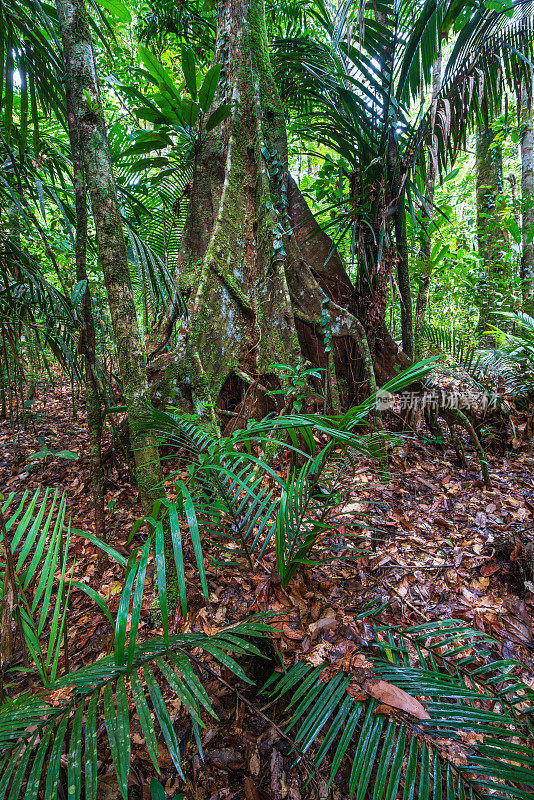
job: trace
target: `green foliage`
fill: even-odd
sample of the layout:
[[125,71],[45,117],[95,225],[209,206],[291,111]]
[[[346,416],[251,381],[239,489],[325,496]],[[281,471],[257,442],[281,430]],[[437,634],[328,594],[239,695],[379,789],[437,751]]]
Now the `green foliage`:
[[306,403],[306,399],[314,393],[310,383],[310,379],[320,380],[324,370],[313,367],[309,362],[300,361],[296,366],[276,364],[271,365],[270,369],[277,372],[275,373],[282,376],[287,382],[288,386],[278,389],[268,391],[267,394],[272,397],[281,396],[288,411],[294,411],[298,414],[301,413]]
[[[254,561],[261,564],[270,547],[274,547],[280,579],[285,587],[289,584],[300,565],[337,558],[332,546],[331,534],[335,526],[333,510],[339,502],[338,494],[343,474],[351,467],[351,450],[379,459],[387,433],[360,431],[369,425],[368,416],[375,403],[374,396],[342,415],[285,414],[260,421],[249,420],[245,428],[236,430],[230,436],[220,437],[208,432],[200,419],[181,413],[172,414],[153,409],[143,426],[155,431],[162,441],[176,448],[179,465],[175,475],[181,474],[184,466],[189,478],[176,480],[176,500],[163,503],[168,508],[182,611],[186,612],[184,565],[184,551],[179,522],[180,518],[187,523],[204,592],[207,596],[203,563],[203,548],[209,543],[211,557],[252,569]],[[431,362],[427,361],[413,366],[385,385],[382,389],[393,393],[429,374]],[[288,449],[292,457],[303,462],[303,466],[289,470],[287,478],[282,478],[269,462],[269,454],[281,448]],[[319,448],[316,440],[319,435],[327,444]],[[347,557],[360,555],[355,546]],[[158,523],[152,518],[148,520],[157,531]],[[320,542],[322,553],[312,555]],[[164,562],[162,541],[159,559]],[[360,524],[353,536],[361,536]]]
[[[45,794],[47,800],[56,799],[60,775],[60,759],[64,746],[68,753],[67,783],[69,796],[79,800],[84,780],[86,797],[97,797],[97,748],[101,735],[97,714],[103,712],[106,734],[122,796],[126,799],[130,764],[130,716],[127,692],[131,692],[134,707],[154,768],[159,772],[154,714],[178,774],[183,777],[180,748],[160,687],[162,683],[181,701],[190,715],[196,742],[202,755],[200,736],[202,710],[215,717],[208,695],[192,667],[191,654],[198,647],[244,682],[251,682],[231,654],[260,654],[249,638],[265,635],[270,629],[261,622],[252,621],[211,637],[196,633],[170,636],[166,624],[163,637],[137,642],[150,545],[147,540],[139,558],[136,548],[127,561],[109,546],[89,535],[85,536],[126,567],[124,586],[114,624],[113,653],[83,668],[58,677],[58,668],[71,588],[84,590],[113,622],[104,599],[84,583],[68,580],[67,561],[72,528],[64,532],[65,498],[46,490],[40,503],[38,490],[28,504],[26,493],[6,522],[15,565],[15,591],[21,616],[24,640],[41,680],[40,690],[5,699],[0,708],[0,789],[3,797],[36,800],[43,769],[47,764]],[[15,498],[12,494],[1,507],[6,513]],[[49,642],[45,649],[42,643],[45,633]],[[129,636],[126,632],[128,618],[131,622]]]
[[[61,546],[65,512],[64,498],[55,517],[56,492],[47,516],[48,491],[40,505],[38,492],[29,504],[24,497],[7,521],[23,608],[33,609],[23,631],[41,678],[42,690],[6,699],[0,708],[0,787],[8,799],[34,799],[43,783],[45,800],[55,800],[61,778],[72,798],[97,795],[97,762],[106,736],[121,793],[126,799],[130,766],[130,719],[135,713],[153,765],[158,773],[158,735],[164,739],[178,775],[185,780],[182,752],[163,696],[177,697],[186,711],[202,758],[201,730],[215,713],[201,678],[202,652],[246,684],[251,683],[238,659],[261,654],[260,639],[271,635],[270,627],[256,618],[210,636],[199,633],[170,635],[162,522],[155,507],[151,536],[126,559],[104,543],[99,545],[124,567],[123,587],[116,616],[93,587],[68,579],[66,564],[70,535],[83,535],[97,545],[96,538],[68,528],[64,550]],[[494,640],[456,620],[438,621],[405,629],[381,621],[382,605],[356,616],[366,619],[368,646],[337,663],[311,664],[301,660],[281,674],[275,672],[265,688],[274,700],[282,700],[289,714],[286,731],[319,770],[327,763],[330,782],[344,780],[351,795],[396,798],[402,780],[403,797],[472,798],[484,796],[529,798],[534,751],[528,747],[534,690],[520,678],[524,667],[513,659],[500,657]],[[204,549],[213,557],[226,549],[234,559],[238,541],[243,564],[260,563],[271,542],[283,587],[287,587],[300,567],[336,557],[331,516],[337,502],[338,475],[350,464],[343,455],[348,448],[371,454],[374,435],[362,432],[374,397],[342,416],[288,415],[255,422],[223,439],[209,434],[195,419],[153,411],[149,425],[177,448],[188,469],[176,482],[177,498],[167,503],[184,617],[188,607],[184,575],[187,556],[179,519],[186,521],[201,584],[207,596]],[[110,654],[79,670],[57,677],[69,591],[84,590],[114,627]],[[153,545],[163,635],[138,642],[149,555]],[[290,468],[284,480],[261,455],[272,443],[303,460],[303,466]],[[384,387],[392,393],[428,374],[430,363],[416,365]],[[47,653],[40,654],[40,636],[50,631]],[[161,782],[151,781],[152,797],[161,797]],[[60,776],[61,753],[67,752],[66,775]],[[33,597],[23,593],[35,586]],[[13,495],[3,507],[8,511]]]
[[[316,549],[319,539],[323,538],[329,547],[334,535],[335,525],[332,520],[333,514],[340,501],[341,478],[346,470],[346,463],[342,463],[336,476],[325,475],[328,459],[321,451],[314,460],[308,461],[300,470],[289,470],[280,495],[272,525],[272,529],[274,533],[277,568],[283,588],[287,588],[302,565],[312,566],[318,564],[317,558],[312,559],[312,550]],[[365,554],[367,549],[352,547],[342,555],[344,559]],[[335,560],[330,554],[328,560]]]
[[[375,285],[385,253],[394,246],[389,237],[388,220],[396,207],[399,179],[406,197],[406,216],[419,228],[419,213],[428,214],[424,177],[428,173],[431,159],[442,173],[453,163],[460,149],[467,149],[467,135],[483,108],[485,117],[500,114],[507,89],[514,90],[520,85],[530,92],[530,74],[525,71],[533,40],[531,7],[516,7],[510,20],[508,6],[496,9],[481,5],[471,15],[468,4],[428,0],[414,9],[413,3],[405,2],[362,6],[358,22],[360,29],[357,44],[353,38],[354,19],[350,4],[341,7],[337,15],[319,1],[305,7],[315,23],[273,41],[275,74],[285,106],[293,118],[292,132],[325,162],[324,173],[311,181],[317,202],[328,202],[323,226],[359,265],[358,280]],[[442,48],[446,57],[442,87],[434,106],[420,92],[431,85],[433,63]],[[458,33],[449,55],[441,43],[452,27]],[[437,147],[437,157],[426,152],[432,139]]]
[[[156,771],[159,735],[165,740],[178,774],[183,775],[182,754],[164,698],[171,692],[187,710],[201,756],[200,729],[214,712],[202,681],[197,648],[241,680],[248,681],[238,657],[259,652],[251,639],[270,636],[270,628],[255,619],[214,636],[169,634],[168,557],[175,559],[181,615],[187,615],[186,566],[194,564],[204,596],[209,597],[205,558],[241,569],[271,569],[274,558],[282,585],[287,588],[299,570],[339,558],[334,522],[341,476],[350,470],[353,451],[376,456],[383,438],[367,428],[374,397],[341,416],[303,415],[311,378],[319,381],[322,371],[303,365],[274,365],[285,384],[269,394],[283,398],[287,414],[253,422],[223,438],[206,431],[196,418],[155,412],[148,424],[179,452],[174,498],[154,508],[148,539],[125,558],[110,546],[65,524],[65,498],[51,492],[5,501],[22,629],[38,688],[6,700],[0,708],[0,796],[56,799],[65,758],[68,796],[96,798],[98,759],[109,746],[121,792],[126,798],[130,765],[130,714],[135,713]],[[273,64],[297,148],[309,143],[313,169],[321,159],[323,168],[303,181],[346,254],[360,260],[359,278],[373,283],[391,243],[389,221],[398,197],[389,156],[392,139],[402,164],[410,240],[419,246],[430,135],[438,137],[438,168],[448,170],[480,113],[491,118],[500,113],[507,87],[531,89],[532,19],[530,4],[489,1],[479,5],[436,0],[343,4],[337,10],[319,0],[287,0],[267,9]],[[528,797],[532,787],[532,688],[520,680],[520,664],[500,657],[491,639],[453,619],[404,630],[377,621],[364,659],[334,667],[299,662],[269,683],[274,697],[290,703],[289,731],[319,769],[328,761],[330,781],[343,779],[358,799],[406,800]],[[0,270],[1,355],[0,386],[4,401],[12,385],[20,395],[22,417],[29,410],[21,389],[31,370],[52,373],[51,354],[73,378],[80,378],[77,343],[85,283],[73,281],[74,216],[71,166],[65,129],[63,64],[53,5],[7,1],[0,8],[0,44],[4,58],[0,91],[0,197],[3,207]],[[148,10],[138,8],[142,68],[120,65],[125,81],[110,75],[103,95],[124,223],[136,297],[147,329],[172,296],[182,303],[172,277],[180,248],[195,154],[203,136],[217,137],[232,108],[219,100],[221,65],[209,65],[214,45],[215,3],[158,1]],[[517,393],[533,393],[534,321],[525,315],[503,315],[503,326],[491,329],[498,347],[483,353],[461,332],[475,312],[480,280],[473,221],[457,213],[458,203],[473,202],[472,160],[446,174],[429,231],[435,238],[428,265],[413,252],[414,280],[422,280],[429,265],[438,279],[430,297],[435,325],[423,328],[425,341],[447,358],[448,367],[486,387],[499,378]],[[70,591],[84,591],[113,628],[109,656],[59,678]],[[73,536],[84,535],[124,568],[123,587],[116,616],[95,588],[68,578]],[[96,44],[99,58],[137,59],[120,26],[131,26],[131,9],[119,0],[102,0],[111,23],[93,3],[90,21],[93,32],[108,31]],[[291,234],[284,165],[279,150],[265,142],[262,151],[272,190],[266,209],[276,214],[273,257],[285,256],[284,237]],[[138,642],[150,549],[154,555],[163,636]],[[378,706],[372,691],[376,679],[424,699],[429,720]],[[446,35],[451,35],[443,86],[435,109],[419,103],[421,88],[429,89],[433,62]],[[494,279],[491,288],[500,309],[514,309],[519,286]],[[501,199],[500,214],[517,250],[522,239],[509,195]],[[425,377],[429,365],[417,366],[382,389],[392,392]],[[503,119],[497,139],[512,152],[520,140],[521,131]],[[327,352],[333,349],[328,300],[324,300],[321,327]],[[3,664],[9,693],[21,665]],[[94,308],[105,302],[97,280],[89,281]],[[43,446],[31,459],[74,455]],[[290,460],[285,478],[273,467],[273,458]],[[172,554],[165,546],[162,511],[167,514]],[[155,777],[149,787],[154,800],[165,794]],[[98,365],[102,394],[116,407]],[[351,550],[344,541],[344,557],[359,557],[358,540]],[[94,249],[89,247],[89,269],[98,275]],[[463,326],[439,327],[449,316]],[[357,526],[345,539],[362,538]],[[105,332],[105,310],[96,319]],[[516,257],[510,248],[507,269]]]
[[494,335],[497,341],[496,349],[483,351],[484,364],[488,370],[502,377],[513,394],[531,397],[534,392],[534,318],[522,312],[499,315],[505,321],[501,328],[492,327],[490,332]]
[[[158,125],[168,126],[171,130],[176,128],[181,129],[194,138],[201,135],[203,115],[209,111],[216,93],[220,72],[220,65],[212,67],[205,76],[197,96],[197,74],[194,54],[190,48],[184,48],[182,52],[182,69],[187,89],[192,99],[184,99],[181,95],[182,88],[176,85],[171,74],[147,48],[139,47],[139,55],[145,68],[144,75],[160,90],[150,95],[141,96],[138,92],[134,93],[145,102],[137,111],[139,117]],[[228,104],[221,103],[205,120],[206,132],[212,130],[224,121],[232,112]],[[198,121],[199,126],[198,133],[195,129]]]
[[[1,507],[3,515],[12,505],[16,506],[5,523],[14,562],[15,585],[12,589],[16,595],[25,644],[45,687],[52,685],[57,677],[58,664],[63,642],[63,633],[67,620],[67,608],[70,584],[66,573],[70,539],[72,533],[70,523],[65,531],[66,500],[64,496],[46,489],[42,498],[40,490],[36,491],[28,503],[28,492],[15,504],[15,493],[10,494]],[[46,629],[49,643],[44,650],[41,640]],[[103,549],[119,558],[109,546],[104,544]],[[56,579],[57,570],[60,574],[59,583]]]
[[496,344],[495,348],[482,348],[474,344],[472,336],[463,332],[429,325],[425,325],[422,331],[422,336],[449,361],[451,374],[456,368],[458,376],[464,380],[470,380],[480,389],[485,392],[494,392],[498,386],[504,395],[519,397],[523,396],[530,397],[534,391],[534,320],[528,314],[520,313],[504,313],[500,315],[504,322],[502,328],[490,326],[487,333],[495,338]]
[[[513,659],[502,659],[497,655],[493,639],[458,620],[442,620],[401,630],[374,622],[374,637],[364,655],[337,667],[325,664],[316,666],[300,661],[281,675],[272,675],[265,688],[274,697],[289,703],[290,721],[286,728],[304,753],[313,752],[313,764],[317,770],[330,755],[330,784],[335,780],[346,759],[350,759],[349,795],[363,798],[369,795],[396,799],[402,777],[404,798],[417,796],[423,800],[445,794],[448,798],[515,797],[527,800],[533,789],[534,750],[522,744],[530,736],[534,694],[531,688],[517,677],[522,665]],[[414,695],[425,698],[425,708],[412,705]],[[388,711],[378,704],[379,699],[388,704]]]
[[480,357],[477,351],[478,349],[473,336],[463,331],[449,328],[443,328],[425,323],[421,332],[422,336],[442,354],[446,354],[450,356],[454,362],[458,362],[468,371],[472,368],[476,369],[479,364]]
[[[180,748],[162,693],[161,684],[182,702],[190,715],[196,742],[201,754],[200,730],[203,726],[201,710],[215,717],[208,695],[191,666],[191,654],[197,647],[245,682],[250,681],[230,654],[259,653],[249,638],[266,633],[266,625],[251,622],[212,637],[197,633],[170,636],[167,642],[160,638],[149,639],[142,643],[128,646],[128,661],[107,656],[86,667],[63,676],[39,694],[26,693],[14,700],[7,700],[0,708],[0,752],[2,756],[1,787],[7,788],[12,778],[12,797],[36,798],[45,757],[48,752],[45,797],[50,800],[56,797],[59,778],[60,755],[64,746],[68,748],[68,792],[76,800],[81,796],[82,778],[85,782],[86,796],[95,797],[97,789],[97,747],[104,731],[107,738],[122,795],[126,800],[130,760],[130,714],[126,692],[132,692],[135,710],[151,760],[159,773],[155,723],[156,719],[178,774],[183,777]],[[103,710],[105,725],[102,733],[96,719]],[[25,778],[27,783],[24,795],[17,794]],[[117,622],[115,657],[120,642]],[[67,724],[74,711],[72,726],[67,737]],[[38,735],[41,739],[37,751],[33,753]],[[135,604],[132,613],[139,609]]]
[[204,0],[190,0],[177,4],[171,0],[156,0],[140,18],[139,34],[142,41],[157,45],[160,51],[173,45],[177,41],[193,48],[197,59],[210,60],[213,53],[215,38],[215,4]]

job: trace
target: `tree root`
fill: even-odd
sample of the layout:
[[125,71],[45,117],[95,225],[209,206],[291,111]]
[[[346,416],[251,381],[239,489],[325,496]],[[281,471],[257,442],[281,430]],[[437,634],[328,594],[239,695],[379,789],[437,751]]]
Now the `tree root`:
[[464,448],[453,426],[458,425],[466,431],[478,455],[483,480],[487,488],[491,488],[491,478],[486,453],[471,422],[465,414],[458,408],[446,409],[439,407],[435,410],[427,407],[424,414],[426,424],[433,437],[444,442],[443,432],[438,420],[438,415],[442,416],[445,420],[450,433],[450,438],[459,462],[466,469],[467,463]]
[[444,415],[450,434],[451,442],[456,453],[459,464],[465,469],[467,469],[467,462],[463,445],[454,428],[454,420],[451,420],[448,415]]
[[480,462],[482,475],[487,488],[491,488],[491,481],[486,454],[483,448],[471,422],[460,409],[454,409],[452,413],[455,421],[465,429],[469,436],[477,452]]

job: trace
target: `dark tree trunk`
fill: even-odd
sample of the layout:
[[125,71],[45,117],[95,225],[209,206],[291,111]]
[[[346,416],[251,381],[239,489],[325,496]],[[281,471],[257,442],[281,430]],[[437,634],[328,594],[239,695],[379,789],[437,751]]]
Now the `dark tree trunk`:
[[[330,386],[340,385],[344,403],[352,402],[359,393],[375,390],[376,378],[392,377],[398,353],[381,317],[372,328],[371,346],[362,320],[370,309],[353,286],[329,237],[320,230],[289,172],[285,123],[270,65],[263,0],[219,0],[216,60],[224,65],[214,108],[222,102],[233,103],[232,115],[210,135],[203,132],[195,162],[190,204],[176,276],[181,292],[187,297],[189,314],[186,320],[178,320],[178,304],[171,303],[156,332],[153,356],[156,400],[172,400],[199,412],[216,424],[228,382],[232,382],[234,403],[241,404],[245,395],[250,416],[273,408],[273,400],[259,396],[258,377],[265,388],[284,378],[272,364],[297,365],[302,357],[327,371]],[[164,352],[174,331],[176,346],[171,352]],[[235,392],[236,380],[241,391]]]
[[426,177],[425,194],[425,200],[427,208],[422,220],[422,227],[421,242],[419,254],[420,270],[420,284],[416,302],[414,334],[416,357],[420,357],[421,351],[420,334],[425,321],[432,272],[431,253],[431,228],[434,212],[433,208],[437,170],[438,148],[438,140],[434,130],[438,95],[441,89],[442,56],[440,51],[434,62],[432,76],[432,113],[429,149],[429,160]]
[[396,267],[398,287],[400,296],[400,313],[403,351],[409,359],[413,359],[413,318],[408,253],[405,202],[405,189],[395,132],[392,128],[389,133],[388,155],[389,167],[388,171],[391,177],[393,193],[392,202],[394,206],[394,222],[396,253]]
[[481,262],[482,276],[479,286],[479,297],[480,311],[477,329],[479,334],[483,334],[491,320],[494,302],[496,284],[504,278],[504,267],[507,245],[507,235],[498,206],[498,202],[503,193],[503,168],[501,147],[494,144],[495,131],[486,125],[480,124],[477,131],[476,146],[477,182],[477,230],[479,254]]
[[534,315],[534,237],[531,229],[534,223],[534,126],[532,118],[532,108],[525,88],[522,95],[521,146],[522,235],[521,273],[522,301],[523,310],[530,315]]

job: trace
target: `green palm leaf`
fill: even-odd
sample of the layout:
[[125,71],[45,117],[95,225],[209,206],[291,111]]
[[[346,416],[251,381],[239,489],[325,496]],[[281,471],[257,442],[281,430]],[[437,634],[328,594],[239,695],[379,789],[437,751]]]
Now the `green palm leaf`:
[[[296,740],[304,752],[313,751],[316,769],[329,755],[331,759],[330,783],[337,777],[345,758],[352,762],[347,790],[351,796],[396,799],[403,779],[403,800],[412,800],[418,791],[420,797],[441,797],[442,789],[450,800],[486,796],[528,798],[534,787],[534,749],[528,747],[529,715],[533,710],[534,691],[520,681],[516,689],[503,673],[501,660],[491,661],[489,655],[495,644],[490,638],[456,620],[446,620],[397,631],[375,623],[379,656],[365,653],[369,668],[354,673],[339,671],[325,664],[324,669],[299,662],[282,675],[274,677],[266,687],[273,697],[289,701],[290,719],[287,729],[297,728]],[[378,681],[424,699],[429,719],[416,717],[403,709],[402,698],[386,712],[372,696],[361,699]],[[499,674],[503,685],[498,688],[482,676]],[[491,710],[496,697],[507,706],[510,712]],[[429,654],[433,654],[432,665],[427,664]],[[516,661],[512,669],[521,669]],[[521,712],[517,701],[522,697]]]
[[[69,761],[68,780],[74,792],[74,797],[79,796],[81,781],[85,781],[86,797],[96,798],[97,776],[98,719],[101,712],[106,723],[105,730],[122,794],[126,798],[130,759],[130,734],[127,689],[131,687],[134,704],[151,757],[157,766],[156,729],[150,713],[152,709],[177,770],[181,774],[181,756],[179,744],[164,700],[160,684],[183,702],[186,709],[199,726],[203,726],[201,708],[214,715],[207,695],[192,667],[189,655],[198,648],[206,652],[236,675],[247,680],[238,664],[228,653],[235,651],[251,651],[250,638],[268,634],[270,628],[258,622],[238,625],[231,629],[231,642],[222,634],[209,637],[198,633],[170,636],[167,643],[161,638],[150,639],[134,646],[131,673],[128,678],[123,664],[117,665],[113,656],[107,656],[88,666],[64,676],[39,695],[28,693],[14,700],[7,700],[0,708],[0,787],[8,787],[13,780],[17,787],[27,780],[24,798],[36,797],[46,755],[48,767],[45,791],[46,800],[56,797],[60,758],[71,712],[75,711],[68,744]],[[35,756],[30,760],[37,735],[42,738]],[[156,676],[150,664],[158,665],[160,678]],[[82,765],[82,738],[84,742],[84,756]],[[81,735],[85,717],[85,733]]]

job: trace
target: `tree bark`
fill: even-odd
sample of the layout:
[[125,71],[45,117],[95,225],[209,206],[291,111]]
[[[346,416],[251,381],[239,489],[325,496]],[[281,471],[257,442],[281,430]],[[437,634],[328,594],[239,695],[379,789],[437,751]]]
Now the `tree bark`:
[[136,473],[140,495],[145,513],[151,513],[154,500],[161,496],[162,473],[155,435],[151,432],[140,432],[137,427],[150,403],[143,344],[138,324],[127,259],[127,254],[116,190],[109,152],[101,103],[96,64],[84,0],[55,0],[62,37],[65,63],[84,166],[85,177],[95,223],[99,257],[107,292],[122,388],[127,409],[136,464]]
[[391,176],[392,182],[394,210],[394,222],[396,253],[396,263],[397,279],[400,297],[400,305],[401,327],[403,351],[410,360],[413,358],[413,316],[408,254],[407,237],[404,182],[402,176],[400,159],[394,130],[390,129],[389,135],[388,154],[389,167],[388,171]]
[[524,311],[530,315],[534,315],[534,240],[532,227],[534,223],[534,129],[531,104],[528,100],[525,90],[523,90],[522,101],[521,140],[521,182],[522,204],[522,246],[520,274],[522,291],[522,306]]
[[77,281],[87,281],[87,287],[81,303],[82,328],[80,336],[80,346],[84,353],[85,367],[85,384],[86,414],[90,448],[91,476],[95,535],[104,540],[106,539],[104,475],[102,460],[101,442],[103,425],[102,407],[96,374],[96,339],[87,269],[87,214],[86,191],[83,168],[83,159],[80,147],[77,124],[70,86],[66,88],[67,117],[74,181],[76,221],[75,256]]
[[476,144],[477,226],[478,244],[482,275],[479,285],[479,295],[480,311],[477,332],[482,335],[490,321],[494,305],[494,295],[497,282],[502,278],[504,273],[503,266],[506,257],[507,241],[507,233],[503,226],[500,212],[498,208],[498,201],[503,192],[503,168],[501,147],[494,144],[495,131],[488,125],[480,123],[477,130]]
[[[344,403],[352,401],[365,382],[368,392],[376,387],[376,362],[395,361],[398,353],[381,319],[373,332],[379,343],[372,353],[365,328],[358,316],[360,300],[332,243],[313,218],[299,189],[289,173],[285,121],[270,65],[263,0],[220,0],[218,7],[218,26],[215,60],[224,66],[213,108],[224,102],[232,104],[232,114],[215,132],[202,132],[195,160],[190,204],[175,278],[188,303],[188,319],[178,320],[178,305],[171,301],[155,335],[152,353],[156,400],[172,400],[216,423],[221,409],[241,411],[246,401],[250,417],[274,410],[274,402],[258,390],[258,375],[265,389],[285,380],[274,364],[297,365],[301,357],[330,372],[329,386],[339,386]],[[327,350],[329,338],[332,342],[333,359]],[[389,362],[383,371],[396,374]],[[168,345],[174,332],[176,348]],[[381,346],[387,357],[380,359]]]

